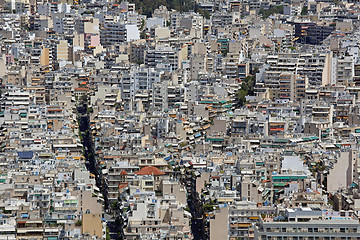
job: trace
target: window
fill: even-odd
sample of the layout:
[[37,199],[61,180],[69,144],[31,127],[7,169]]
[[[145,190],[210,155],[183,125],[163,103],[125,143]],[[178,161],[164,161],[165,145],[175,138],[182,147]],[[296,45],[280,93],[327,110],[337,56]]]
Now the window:
[[149,181],[146,181],[145,184],[145,186],[153,186],[153,182]]

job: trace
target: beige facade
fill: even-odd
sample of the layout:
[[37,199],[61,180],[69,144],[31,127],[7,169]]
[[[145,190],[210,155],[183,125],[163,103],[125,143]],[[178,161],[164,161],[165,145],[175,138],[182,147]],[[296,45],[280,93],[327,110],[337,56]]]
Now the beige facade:
[[101,215],[99,214],[83,214],[82,219],[82,233],[85,234],[89,234],[97,237],[100,239],[101,239],[103,235],[102,228]]
[[220,208],[220,212],[217,212],[214,219],[210,219],[210,240],[217,240],[224,239],[228,239],[228,208],[224,207],[225,208]]
[[60,61],[58,60],[63,60],[67,61],[69,58],[68,50],[69,52],[68,46],[68,42],[65,40],[61,40],[57,46],[57,60]]
[[40,61],[40,65],[43,66],[48,66],[50,62],[49,59],[49,48],[43,46],[41,52]]

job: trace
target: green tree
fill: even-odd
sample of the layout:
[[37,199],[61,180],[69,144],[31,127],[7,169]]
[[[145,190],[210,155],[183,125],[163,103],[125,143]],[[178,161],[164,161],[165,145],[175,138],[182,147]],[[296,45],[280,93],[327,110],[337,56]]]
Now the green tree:
[[308,15],[308,10],[307,6],[303,6],[301,13],[301,15]]
[[141,32],[144,28],[145,24],[145,20],[143,19],[141,19],[141,23],[140,30]]
[[259,14],[263,16],[261,17],[264,19],[266,19],[273,14],[283,14],[283,7],[282,5],[278,5],[276,6],[272,6],[267,10],[261,9],[259,10]]
[[198,9],[198,13],[202,15],[205,19],[210,19],[210,13],[207,11],[202,9]]
[[109,229],[107,226],[106,231],[106,240],[111,240],[110,233],[109,234]]
[[235,104],[239,107],[244,106],[246,102],[246,96],[253,96],[254,94],[254,88],[256,83],[256,79],[254,75],[249,75],[243,79],[241,84],[241,88],[236,95],[236,102]]
[[82,226],[82,222],[83,221],[79,220],[75,223],[75,226]]
[[181,12],[185,12],[194,9],[195,2],[192,0],[135,0],[132,2],[134,2],[136,6],[138,11],[142,14],[146,15],[147,17],[151,17],[154,10],[160,6],[162,5],[167,7],[169,9],[174,9]]

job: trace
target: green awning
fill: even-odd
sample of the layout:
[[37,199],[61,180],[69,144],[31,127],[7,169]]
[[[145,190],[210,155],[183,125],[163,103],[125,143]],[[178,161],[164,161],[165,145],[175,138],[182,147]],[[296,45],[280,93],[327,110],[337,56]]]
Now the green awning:
[[301,176],[297,175],[282,176],[280,175],[281,176],[277,175],[274,175],[272,176],[273,180],[292,180],[305,179],[308,177],[304,175]]
[[225,140],[221,138],[220,138],[206,138],[206,141],[219,142],[221,142]]
[[281,180],[287,179],[285,180],[289,180],[292,178],[289,176],[273,176],[273,177],[274,180],[279,179],[283,179]]

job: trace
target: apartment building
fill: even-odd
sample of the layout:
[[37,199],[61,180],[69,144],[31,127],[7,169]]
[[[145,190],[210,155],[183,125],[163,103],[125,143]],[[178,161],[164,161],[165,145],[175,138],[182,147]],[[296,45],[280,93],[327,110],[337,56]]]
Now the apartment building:
[[352,213],[346,212],[323,211],[319,208],[299,208],[295,209],[286,209],[282,215],[261,215],[260,224],[257,228],[256,226],[254,235],[256,239],[276,239],[281,238],[294,239],[328,239],[335,238],[356,239],[360,237],[359,226],[358,220]]

